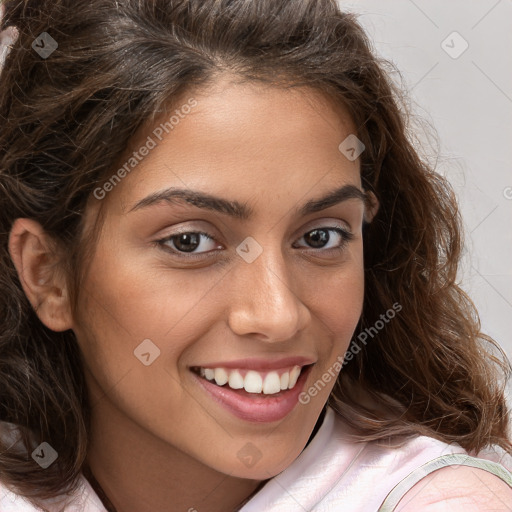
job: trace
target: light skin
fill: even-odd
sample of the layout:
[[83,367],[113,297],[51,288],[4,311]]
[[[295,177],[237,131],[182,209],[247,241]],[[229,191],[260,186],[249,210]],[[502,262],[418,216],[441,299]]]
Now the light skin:
[[[337,148],[356,129],[347,113],[314,90],[236,83],[225,77],[208,89],[193,92],[198,104],[102,201],[91,200],[86,211],[86,227],[91,228],[101,206],[106,217],[79,297],[78,318],[71,314],[68,286],[49,239],[37,222],[18,218],[13,227],[8,245],[25,291],[43,324],[56,331],[73,329],[83,354],[92,407],[92,428],[88,464],[118,512],[144,512],[198,509],[216,512],[235,510],[261,483],[287,468],[304,448],[334,384],[333,379],[306,405],[299,404],[281,421],[259,424],[238,418],[214,402],[198,385],[190,366],[208,366],[208,362],[257,357],[309,356],[315,362],[304,388],[319,380],[347,349],[361,313],[364,287],[362,229],[363,218],[371,221],[379,205],[370,208],[355,197],[305,216],[298,214],[300,206],[346,184],[361,189],[359,160],[350,161]],[[164,203],[133,210],[133,206],[147,196],[170,187],[192,189],[248,205],[254,213],[247,221],[183,203]],[[168,238],[179,230],[189,233],[206,232],[215,240],[202,239],[194,253],[202,256],[188,259]],[[332,230],[325,249],[308,245],[308,232],[340,226],[354,235],[347,243]],[[145,367],[133,354],[144,339],[150,339],[161,352],[151,365]],[[235,250],[250,235],[264,250],[251,264],[243,260]],[[262,454],[257,464],[248,468],[237,454],[249,442]],[[151,130],[144,129],[133,140],[127,155],[145,141]]]

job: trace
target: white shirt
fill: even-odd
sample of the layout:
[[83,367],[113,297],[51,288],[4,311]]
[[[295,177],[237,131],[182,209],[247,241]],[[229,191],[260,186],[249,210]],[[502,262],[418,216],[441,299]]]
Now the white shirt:
[[[479,453],[477,457],[471,456],[458,444],[448,444],[426,436],[418,436],[408,439],[401,445],[373,441],[360,443],[355,443],[346,436],[349,431],[341,419],[331,408],[327,407],[325,418],[317,433],[305,449],[289,467],[269,481],[241,508],[239,512],[302,512],[306,511],[323,512],[391,512],[399,498],[417,481],[431,471],[447,465],[469,465],[490,471],[512,486],[512,457],[496,446]],[[80,475],[80,486],[73,496],[66,498],[69,502],[64,512],[107,512],[85,476]],[[23,498],[8,490],[0,482],[0,512],[41,512],[36,508]],[[50,512],[57,512],[66,500],[65,496],[44,503]],[[391,493],[385,506],[383,502],[397,484],[396,497]]]

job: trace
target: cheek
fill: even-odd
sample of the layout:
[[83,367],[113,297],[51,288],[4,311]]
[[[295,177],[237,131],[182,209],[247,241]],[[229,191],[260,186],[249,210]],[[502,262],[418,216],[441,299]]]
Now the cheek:
[[[211,306],[211,296],[208,291],[217,287],[223,275],[223,270],[198,273],[191,279],[189,271],[172,270],[154,262],[150,264],[136,253],[119,249],[113,245],[99,245],[83,287],[78,306],[79,314],[76,333],[89,373],[89,382],[93,402],[101,402],[105,393],[122,410],[140,424],[149,424],[164,436],[170,436],[171,425],[179,426],[175,418],[172,423],[168,420],[177,410],[186,411],[190,408],[190,396],[181,383],[183,354],[199,340],[207,337],[212,320],[216,315]],[[182,425],[182,431],[187,433],[187,426]]]
[[[342,362],[345,353],[349,346],[361,315],[364,293],[364,282],[363,277],[354,275],[337,283],[333,282],[332,287],[327,290],[323,300],[325,305],[322,309],[322,313],[318,315],[327,327],[329,336],[332,341],[323,354],[324,364],[317,369],[322,368],[322,375],[330,368],[332,378],[332,372],[338,373],[340,369],[338,364],[334,369],[335,362]],[[324,399],[327,399],[328,391],[326,390]]]
[[339,271],[330,273],[324,277],[317,280],[319,286],[312,288],[317,292],[310,292],[309,301],[312,318],[318,320],[317,333],[324,332],[324,340],[329,340],[317,344],[319,361],[313,370],[306,388],[299,398],[300,403],[312,408],[318,413],[328,399],[343,364],[343,359],[353,337],[362,311],[364,295],[364,269],[362,255],[362,247],[358,246],[351,257]]
[[362,310],[364,295],[364,273],[362,243],[358,243],[353,246],[349,256],[338,269],[330,269],[326,271],[317,268],[314,275],[304,286],[304,295],[307,299],[313,317],[319,319],[327,334],[335,340],[332,348],[341,352],[344,346],[348,344],[359,320]]
[[[96,349],[122,359],[133,357],[133,352],[144,339],[151,339],[159,347],[163,356],[166,349],[168,355],[179,352],[182,345],[186,344],[184,325],[200,318],[201,308],[205,293],[215,281],[215,276],[198,279],[190,279],[185,271],[181,272],[173,271],[157,265],[150,265],[132,253],[128,256],[124,256],[122,251],[117,252],[107,248],[97,253],[82,291],[82,299],[79,309],[81,316],[80,323],[94,330],[96,340],[99,345]],[[162,341],[167,338],[179,339],[166,348]],[[187,331],[190,336],[190,324]],[[100,339],[105,341],[99,344]]]
[[324,287],[318,299],[319,308],[319,312],[327,325],[335,332],[345,332],[355,327],[361,313],[364,293],[364,274],[361,268],[356,268],[349,273],[340,273],[340,275],[332,275]]
[[193,307],[205,292],[181,285],[169,286],[169,280],[157,279],[151,274],[139,271],[135,262],[127,263],[118,258],[104,257],[96,260],[102,264],[93,264],[80,305],[82,317],[77,335],[88,371],[87,380],[93,408],[98,404],[97,415],[106,414],[107,402],[115,404],[114,410],[122,412],[123,419],[115,415],[114,421],[122,425],[128,417],[143,429],[158,433],[158,437],[175,441],[180,438],[180,432],[188,432],[188,428],[176,415],[176,411],[184,411],[184,417],[190,417],[190,397],[180,380],[177,368],[181,356],[197,335],[197,331],[191,330],[194,320],[193,315],[198,316],[196,326],[201,326],[200,310]]

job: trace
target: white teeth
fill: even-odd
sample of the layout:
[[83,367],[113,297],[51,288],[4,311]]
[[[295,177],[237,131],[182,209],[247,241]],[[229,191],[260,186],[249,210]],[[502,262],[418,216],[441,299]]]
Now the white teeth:
[[214,371],[214,375],[215,381],[217,385],[221,386],[227,383],[228,381],[228,375],[225,369],[221,368],[216,368]]
[[290,373],[288,388],[291,389],[294,387],[297,381],[300,374],[301,368],[298,366],[294,366],[294,367]]
[[290,375],[289,372],[286,372],[282,374],[280,380],[280,388],[281,390],[285,390],[288,389],[289,379]]
[[222,368],[199,368],[200,375],[210,381],[214,381],[217,385],[222,386],[226,384],[231,388],[236,390],[244,388],[248,393],[261,393],[269,395],[278,393],[282,390],[292,389],[295,385],[302,370],[301,366],[294,366],[290,371],[284,371],[280,377],[278,371],[272,371],[268,373],[263,377],[259,372],[251,370],[247,372],[244,378],[238,369],[233,370],[229,370]]
[[246,392],[253,393],[262,393],[262,378],[260,374],[255,371],[249,371],[246,375],[244,381],[244,388]]
[[228,383],[229,383],[229,387],[233,389],[240,389],[244,388],[244,379],[237,369],[235,371],[230,372]]
[[280,382],[280,378],[277,372],[270,372],[265,378],[263,384],[263,394],[271,394],[278,393],[281,389]]

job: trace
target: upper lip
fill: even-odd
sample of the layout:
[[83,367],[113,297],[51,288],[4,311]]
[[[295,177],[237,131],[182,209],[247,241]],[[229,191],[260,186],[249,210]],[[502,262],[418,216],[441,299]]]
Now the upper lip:
[[252,358],[248,358],[230,361],[212,362],[193,366],[197,367],[214,369],[213,368],[245,369],[258,371],[281,369],[297,366],[305,366],[317,362],[311,358],[299,356],[292,356],[279,359]]

